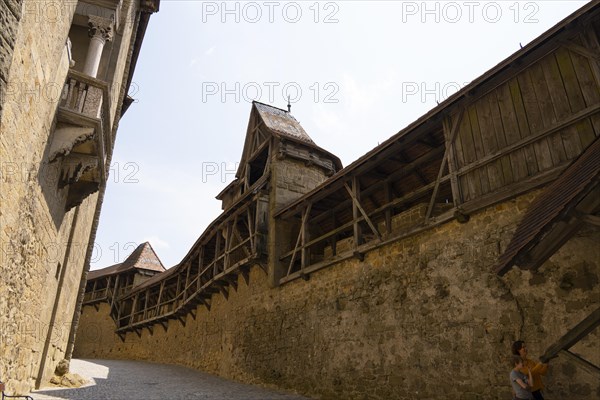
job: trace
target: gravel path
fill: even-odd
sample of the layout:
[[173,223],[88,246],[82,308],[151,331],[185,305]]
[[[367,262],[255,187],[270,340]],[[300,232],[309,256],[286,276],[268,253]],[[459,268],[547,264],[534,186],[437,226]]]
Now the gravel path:
[[55,389],[43,388],[31,394],[34,400],[63,400],[67,399],[78,400],[155,400],[189,399],[232,400],[309,400],[304,397],[271,391],[249,385],[237,383],[184,367],[133,361],[101,360],[81,360],[73,359],[71,363],[71,372],[78,374],[92,381],[90,385],[75,389]]

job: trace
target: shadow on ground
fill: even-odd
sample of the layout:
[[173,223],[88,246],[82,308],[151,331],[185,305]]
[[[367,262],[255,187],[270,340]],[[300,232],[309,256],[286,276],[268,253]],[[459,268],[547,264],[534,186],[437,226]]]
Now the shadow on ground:
[[139,400],[190,399],[233,400],[308,400],[307,398],[296,395],[271,391],[254,386],[237,383],[184,367],[135,361],[105,360],[71,360],[71,372],[76,373],[91,381],[91,385],[73,389],[63,389],[43,388],[31,394],[35,400]]

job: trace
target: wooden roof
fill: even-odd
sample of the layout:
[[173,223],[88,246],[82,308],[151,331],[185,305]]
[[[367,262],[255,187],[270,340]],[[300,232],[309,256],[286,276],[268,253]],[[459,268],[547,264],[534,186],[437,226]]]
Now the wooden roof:
[[91,280],[111,275],[118,274],[134,270],[143,270],[160,272],[164,272],[165,268],[148,241],[140,245],[129,255],[125,261],[102,269],[91,271],[88,274],[88,281]]
[[[278,210],[275,217],[286,218],[298,213],[306,204],[320,201],[329,196],[335,191],[342,190],[346,181],[352,177],[364,174],[372,174],[374,165],[387,167],[383,164],[391,164],[390,160],[396,156],[399,150],[406,151],[413,151],[417,154],[422,154],[417,147],[418,143],[424,144],[429,141],[434,145],[439,145],[435,139],[437,132],[441,130],[444,118],[457,115],[463,104],[468,103],[490,91],[509,78],[514,76],[515,72],[529,58],[538,58],[552,50],[552,45],[556,42],[561,40],[564,33],[586,24],[598,16],[600,12],[600,1],[592,1],[564,19],[540,36],[491,69],[437,106],[417,120],[337,173],[325,182],[294,202]],[[400,161],[406,164],[413,162],[417,159],[409,156]],[[423,176],[423,171],[417,171]]]
[[[572,213],[573,209],[580,212],[593,212],[597,210],[600,199],[597,191],[600,187],[600,138],[597,138],[593,144],[561,174],[561,176],[542,192],[531,205],[523,218],[506,250],[500,258],[498,264],[495,268],[495,272],[501,275],[505,274],[514,264],[542,264],[545,259],[534,260],[525,255],[535,246],[544,243],[544,239],[559,236],[561,244],[569,239],[558,232],[561,228],[569,230],[569,237],[576,232],[566,221],[577,216]],[[593,196],[585,205],[588,209],[577,210],[577,206],[589,195]],[[550,251],[546,253],[548,257],[554,252]],[[552,235],[552,231],[557,232]]]

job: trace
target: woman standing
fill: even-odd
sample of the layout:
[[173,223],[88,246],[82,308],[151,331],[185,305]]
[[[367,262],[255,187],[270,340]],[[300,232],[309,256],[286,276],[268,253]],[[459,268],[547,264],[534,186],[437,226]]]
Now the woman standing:
[[524,342],[520,340],[514,342],[512,346],[512,351],[513,355],[522,357],[523,362],[523,366],[520,370],[521,373],[526,374],[529,370],[533,378],[533,383],[530,382],[531,386],[531,394],[533,395],[533,399],[538,400],[544,400],[543,393],[542,395],[543,384],[541,376],[546,374],[549,365],[545,363],[537,363],[531,359],[527,358],[528,352]]
[[510,373],[510,380],[513,391],[515,395],[514,400],[529,400],[534,399],[532,395],[531,391],[534,381],[532,377],[531,370],[527,369],[528,373],[526,375],[520,371],[524,368],[524,364],[522,358],[519,356],[513,355],[513,369]]

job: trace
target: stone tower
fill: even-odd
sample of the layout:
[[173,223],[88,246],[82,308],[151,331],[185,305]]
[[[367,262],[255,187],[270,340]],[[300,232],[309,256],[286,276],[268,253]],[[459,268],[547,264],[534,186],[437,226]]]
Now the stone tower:
[[133,100],[127,94],[150,15],[158,10],[160,0],[93,0],[69,2],[47,2],[35,0],[1,0],[0,5],[0,157],[1,163],[0,196],[0,261],[2,272],[0,291],[0,378],[6,382],[8,393],[24,393],[46,381],[60,360],[70,358],[85,283],[119,120]]

